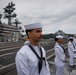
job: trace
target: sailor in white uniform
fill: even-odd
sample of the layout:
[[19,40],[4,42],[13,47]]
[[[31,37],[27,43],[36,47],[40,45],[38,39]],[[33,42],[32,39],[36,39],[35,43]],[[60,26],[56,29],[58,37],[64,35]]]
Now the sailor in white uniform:
[[55,59],[54,60],[56,68],[56,75],[64,75],[64,65],[65,63],[64,62],[66,61],[65,50],[62,45],[63,40],[63,36],[59,35],[58,36],[57,35],[55,39],[56,43],[54,48],[55,52]]
[[75,53],[76,53],[74,44],[73,43],[73,37],[69,37],[68,48],[68,52],[70,57],[69,60],[69,65],[70,67],[74,67],[75,66],[74,63],[74,57]]
[[[75,34],[73,39],[73,43],[75,47],[75,52],[76,50],[76,34]],[[74,55],[74,58],[76,58],[76,52]]]
[[24,45],[17,53],[15,61],[16,61],[16,66],[18,75],[50,75],[49,65],[48,64],[46,58],[46,53],[43,47],[41,46],[40,45],[38,42],[41,41],[42,37],[42,24],[40,23],[33,23],[31,24],[25,25],[26,33],[28,37],[28,41],[26,41]]
[[74,45],[76,46],[76,35],[75,33],[73,40]]

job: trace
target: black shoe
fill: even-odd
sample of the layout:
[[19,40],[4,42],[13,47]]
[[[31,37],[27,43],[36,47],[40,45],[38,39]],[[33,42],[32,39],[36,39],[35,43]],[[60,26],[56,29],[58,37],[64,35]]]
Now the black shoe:
[[71,67],[75,67],[76,65],[70,66],[72,65],[68,65]]

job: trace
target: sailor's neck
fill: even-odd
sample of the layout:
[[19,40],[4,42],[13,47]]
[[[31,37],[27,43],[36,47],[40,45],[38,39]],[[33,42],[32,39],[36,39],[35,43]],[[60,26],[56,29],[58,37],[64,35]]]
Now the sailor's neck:
[[31,40],[28,41],[34,46],[38,46],[38,42]]
[[62,43],[56,42],[60,45],[62,45]]

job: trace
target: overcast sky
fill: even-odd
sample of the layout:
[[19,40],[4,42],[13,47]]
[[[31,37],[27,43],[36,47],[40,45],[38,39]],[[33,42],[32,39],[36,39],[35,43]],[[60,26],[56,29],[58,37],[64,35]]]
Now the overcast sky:
[[[32,22],[39,22],[43,24],[43,34],[50,33],[54,33],[59,30],[61,30],[65,32],[65,33],[69,33],[76,34],[76,0],[12,0],[14,1],[12,2],[16,4],[15,8],[16,6],[16,10],[13,12],[17,13],[17,17],[22,24],[21,25],[24,29],[24,25]],[[0,14],[1,14],[3,15],[2,19],[4,16],[4,12],[3,14],[4,11],[3,8],[8,5],[9,2],[11,2],[11,0],[0,0]],[[2,21],[7,23],[7,20],[3,19]]]

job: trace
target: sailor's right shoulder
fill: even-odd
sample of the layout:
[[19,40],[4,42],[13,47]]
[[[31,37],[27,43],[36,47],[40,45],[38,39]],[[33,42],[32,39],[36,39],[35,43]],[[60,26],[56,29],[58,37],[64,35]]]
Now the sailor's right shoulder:
[[54,48],[60,48],[60,46],[59,45],[55,45]]
[[55,46],[54,49],[55,50],[60,49],[60,47]]
[[72,45],[72,43],[70,42],[68,42],[68,45]]
[[27,53],[29,49],[28,45],[24,45],[19,49],[18,53],[23,53],[21,54],[26,53]]

